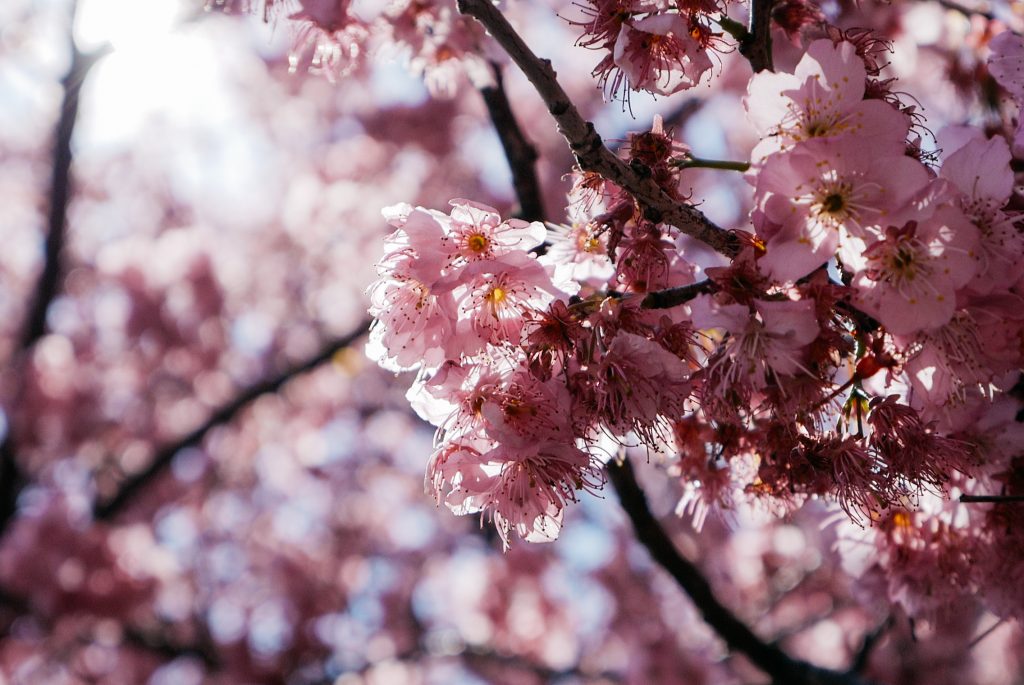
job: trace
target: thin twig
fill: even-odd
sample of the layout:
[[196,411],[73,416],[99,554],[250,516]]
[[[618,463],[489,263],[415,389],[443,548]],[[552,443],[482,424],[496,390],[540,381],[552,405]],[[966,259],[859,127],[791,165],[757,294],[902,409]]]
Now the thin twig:
[[696,283],[647,293],[644,297],[641,306],[647,309],[665,309],[674,307],[689,301],[701,294],[711,293],[718,289],[714,281],[704,280]]
[[731,257],[738,253],[739,243],[735,234],[721,229],[694,207],[677,203],[652,178],[640,176],[606,147],[591,123],[585,121],[558,82],[550,61],[538,59],[497,8],[488,0],[458,0],[459,11],[478,20],[513,59],[543,99],[575,157],[581,169],[597,173],[627,191],[642,205],[649,220],[671,224],[682,232],[707,244],[720,253]]
[[749,170],[751,166],[749,162],[726,160],[720,160],[706,159],[687,155],[686,157],[672,160],[669,164],[678,169],[683,169],[700,168],[718,170],[728,170],[741,172],[745,172]]
[[511,171],[513,184],[519,203],[519,217],[528,221],[543,221],[545,216],[543,205],[543,197],[535,166],[538,154],[531,142],[527,139],[513,113],[504,85],[503,75],[499,64],[491,63],[496,85],[483,87],[480,91],[493,125],[498,135],[506,156]]
[[630,462],[625,459],[618,463],[613,462],[608,465],[608,475],[640,541],[659,565],[672,576],[697,607],[704,619],[733,650],[744,655],[755,665],[773,678],[776,683],[788,685],[868,685],[858,675],[828,670],[794,659],[781,649],[764,641],[717,599],[708,581],[694,564],[681,555],[649,509],[645,494],[637,482]]
[[112,519],[150,483],[164,473],[181,450],[198,445],[213,428],[228,423],[260,396],[276,392],[289,381],[320,366],[351,345],[367,332],[370,322],[365,320],[352,332],[327,344],[313,357],[292,366],[275,376],[260,382],[242,391],[232,400],[211,414],[204,423],[177,441],[160,449],[146,469],[126,479],[114,495],[104,502],[95,504],[93,513],[96,519]]
[[971,642],[966,646],[965,651],[970,651],[981,642],[988,637],[1003,625],[1007,621],[1006,617],[998,619],[995,623],[971,640]]
[[981,503],[1004,504],[1011,504],[1024,503],[1024,495],[976,495],[962,494],[958,500],[962,503]]
[[992,12],[986,11],[980,8],[967,6],[953,0],[934,0],[937,4],[945,9],[961,13],[969,18],[972,15],[977,15],[991,21],[998,19]]

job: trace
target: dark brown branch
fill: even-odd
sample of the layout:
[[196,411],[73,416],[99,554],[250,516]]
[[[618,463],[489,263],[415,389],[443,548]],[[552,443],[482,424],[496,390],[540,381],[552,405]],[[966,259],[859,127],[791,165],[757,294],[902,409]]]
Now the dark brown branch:
[[585,121],[558,82],[550,61],[539,59],[523,41],[499,10],[488,0],[458,0],[459,11],[478,20],[504,49],[527,77],[543,100],[574,155],[581,169],[597,173],[627,191],[643,205],[650,220],[671,224],[682,232],[707,244],[720,253],[732,257],[738,252],[739,244],[735,235],[720,228],[694,207],[676,203],[652,178],[640,176],[606,147],[591,123]]
[[[71,39],[72,62],[62,81],[63,95],[53,143],[52,170],[43,265],[32,294],[12,364],[18,377],[19,395],[21,382],[20,359],[46,332],[46,319],[50,306],[58,293],[62,271],[61,257],[66,236],[67,208],[73,190],[71,141],[78,114],[80,89],[90,69],[110,48],[106,48],[90,53],[82,53]],[[28,478],[18,463],[14,427],[14,417],[8,412],[6,429],[0,444],[0,538],[15,515],[19,495],[28,483]]]
[[647,293],[642,302],[642,307],[649,309],[665,309],[674,307],[689,301],[701,294],[716,292],[717,288],[716,284],[708,279],[692,284]]
[[640,541],[659,565],[674,578],[677,583],[692,600],[706,621],[732,650],[742,654],[780,685],[869,685],[855,674],[831,671],[794,659],[779,648],[765,642],[718,600],[707,580],[696,566],[680,554],[664,530],[649,509],[645,494],[637,482],[630,461],[624,460],[618,463],[613,462],[608,465],[608,475]]
[[1024,503],[1024,495],[971,495],[965,494],[960,496],[959,501],[963,503],[982,503],[1005,504],[1011,504]]
[[146,469],[126,479],[114,495],[104,502],[96,504],[93,511],[94,517],[101,520],[113,518],[149,484],[164,473],[181,450],[199,445],[212,429],[228,423],[260,396],[278,391],[289,381],[298,376],[315,369],[330,360],[340,351],[346,349],[367,332],[370,322],[364,321],[352,332],[327,344],[314,356],[290,367],[273,377],[260,382],[242,391],[232,400],[211,414],[204,423],[177,441],[160,449]]
[[766,70],[773,71],[771,29],[771,13],[776,0],[750,0],[750,16],[747,34],[741,42],[740,51],[749,61],[755,73]]
[[525,136],[514,115],[504,87],[503,75],[499,64],[492,63],[492,69],[495,79],[495,85],[483,87],[480,91],[488,111],[490,118],[502,144],[512,175],[513,184],[520,206],[519,217],[528,221],[543,221],[545,216],[542,191],[536,173],[535,163],[538,157],[536,149]]
[[21,336],[19,347],[24,350],[29,348],[46,333],[46,318],[50,305],[58,294],[62,267],[62,254],[66,236],[67,208],[73,190],[71,141],[78,114],[80,89],[90,69],[109,49],[91,53],[81,53],[72,41],[72,61],[69,71],[62,80],[63,96],[54,143],[51,183],[48,213],[48,224],[43,267],[38,279]]

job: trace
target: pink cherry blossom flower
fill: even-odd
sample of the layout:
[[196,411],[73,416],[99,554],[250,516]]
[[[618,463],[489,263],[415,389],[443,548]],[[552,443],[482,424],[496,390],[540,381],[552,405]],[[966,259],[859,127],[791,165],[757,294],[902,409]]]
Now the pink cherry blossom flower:
[[932,615],[940,611],[948,611],[962,601],[965,593],[970,591],[976,576],[976,537],[971,529],[971,524],[962,513],[962,506],[929,497],[925,511],[915,511],[894,506],[879,516],[875,526],[860,530],[847,525],[841,533],[838,546],[845,569],[856,577],[871,576],[869,567],[873,565],[889,599],[902,605],[907,611],[917,615]]
[[615,42],[614,50],[601,81],[606,83],[611,72],[622,75],[612,78],[611,93],[617,91],[618,79],[624,76],[632,89],[649,91],[656,94],[669,95],[695,86],[712,66],[706,50],[691,34],[691,28],[683,17],[677,14],[656,14],[634,21],[624,23]]
[[540,263],[553,266],[560,279],[573,280],[598,288],[604,285],[614,273],[614,266],[608,256],[606,234],[598,234],[595,225],[590,222],[574,222],[571,226],[548,224],[548,238],[550,245],[545,254],[539,258]]
[[564,370],[571,357],[589,358],[588,348],[592,346],[594,337],[592,328],[584,327],[584,322],[561,300],[556,300],[546,310],[531,312],[524,328],[524,349],[529,363],[537,377],[546,377]]
[[446,349],[455,328],[455,305],[449,293],[435,294],[416,277],[409,276],[389,281],[378,281],[371,292],[371,314],[377,319],[371,328],[367,351],[368,356],[386,369],[397,371],[413,369],[422,365],[428,368],[437,366],[448,356]]
[[634,3],[630,0],[584,0],[584,2],[574,4],[583,14],[582,19],[566,19],[569,24],[583,29],[583,34],[576,40],[576,45],[591,48],[604,48],[613,44],[619,34],[624,22],[629,18]]
[[764,138],[752,154],[753,159],[758,160],[773,152],[790,148],[797,143],[813,139],[827,139],[842,136],[856,136],[858,145],[875,148],[880,155],[901,154],[910,123],[907,117],[884,100],[864,100],[866,70],[864,63],[850,43],[824,39],[812,42],[793,74],[762,72],[752,77],[744,103],[748,115]]
[[980,232],[976,253],[979,261],[977,272],[970,285],[972,290],[981,294],[987,294],[1002,288],[1018,275],[1020,255],[1024,252],[1024,237],[1014,224],[1020,214],[1003,211],[1013,189],[1014,175],[1010,168],[1011,154],[1007,142],[1000,135],[987,140],[977,129],[963,127],[958,131],[945,130],[939,134],[939,142],[947,156],[940,171],[940,176],[950,181],[960,191],[959,206]]
[[454,436],[482,434],[483,419],[481,413],[481,407],[488,398],[498,393],[504,382],[502,370],[487,365],[446,360],[429,378],[419,378],[410,388],[406,395],[412,407],[420,417],[439,428],[438,435],[450,439]]
[[865,240],[876,235],[874,227],[897,221],[897,211],[926,186],[929,174],[920,162],[898,153],[886,155],[863,145],[854,137],[844,137],[834,141],[810,141],[786,153],[771,155],[756,176],[755,207],[763,213],[763,217],[777,227],[767,241],[767,254],[759,260],[759,268],[776,280],[787,281],[798,279],[824,263],[840,248],[843,260],[856,268],[860,265]]
[[560,530],[563,510],[568,503],[577,501],[577,490],[597,490],[604,481],[592,457],[574,446],[561,441],[540,442],[524,440],[500,443],[487,450],[486,443],[458,443],[442,446],[431,459],[427,477],[427,487],[457,515],[479,512],[490,515],[506,548],[512,531],[525,540],[535,542],[555,540]]
[[460,80],[467,77],[475,84],[486,85],[492,81],[493,77],[481,46],[483,31],[478,23],[466,17],[458,15],[453,4],[437,0],[392,0],[383,12],[387,21],[383,23],[392,49],[406,47],[412,53],[408,63],[411,71],[422,76],[429,91],[436,97],[453,97]]
[[977,230],[958,209],[947,205],[936,210],[933,215],[918,221],[910,221],[900,228],[890,227],[886,229],[885,238],[868,246],[864,254],[867,266],[854,280],[856,291],[854,301],[859,307],[879,320],[892,334],[905,335],[915,331],[934,329],[948,322],[956,311],[956,291],[970,280],[977,269],[973,254],[977,244]]
[[544,242],[546,235],[545,225],[539,222],[527,222],[515,219],[502,220],[497,211],[489,206],[463,199],[451,200],[452,211],[446,234],[442,238],[442,248],[449,256],[449,266],[458,266],[474,261],[490,259],[516,251],[528,251]]
[[[397,371],[415,368],[421,366],[436,367],[450,356],[450,345],[455,328],[457,313],[455,301],[449,289],[439,285],[440,273],[439,255],[421,255],[411,248],[401,248],[387,254],[377,268],[381,278],[368,288],[371,302],[369,312],[376,320],[371,330],[367,352],[370,357],[386,368]],[[415,221],[410,221],[406,226],[421,225]]]
[[358,63],[370,34],[369,29],[363,22],[349,14],[350,0],[297,0],[301,8],[288,16],[299,27],[289,56],[289,67],[293,71],[303,64],[312,72],[322,73],[331,81],[350,72]]
[[571,441],[571,422],[569,412],[571,400],[564,382],[560,379],[550,379],[543,381],[535,377],[526,367],[521,366],[516,369],[499,390],[483,398],[479,411],[486,423],[487,434],[503,444],[516,443],[523,441]]
[[969,312],[960,309],[947,323],[935,329],[920,333],[907,344],[912,353],[904,366],[911,388],[911,402],[917,408],[929,411],[929,418],[933,417],[936,409],[940,409],[949,404],[961,404],[966,401],[971,390],[979,390],[986,397],[991,394],[990,384],[992,373],[986,362],[985,345],[980,336],[977,324]]
[[670,258],[676,251],[673,243],[665,239],[661,229],[651,222],[642,221],[631,230],[621,243],[621,251],[615,263],[616,278],[624,290],[636,292],[646,292],[662,289],[668,286]]
[[779,375],[794,375],[806,371],[803,360],[806,347],[819,335],[819,329],[813,300],[755,301],[753,310],[747,306],[735,304],[719,305],[706,298],[699,298],[709,305],[694,310],[694,322],[701,329],[717,328],[729,333],[721,348],[721,355],[710,361],[711,365],[721,364],[725,358],[729,361],[730,379],[740,384],[747,382],[757,389],[762,389],[770,382],[777,382]]
[[466,267],[463,277],[467,285],[460,286],[458,298],[459,314],[458,343],[466,354],[474,354],[488,345],[520,345],[523,325],[532,312],[543,310],[555,299],[567,299],[567,295],[555,286],[543,265],[526,252],[512,252],[493,260],[475,262]]
[[573,381],[581,393],[581,402],[595,419],[603,423],[615,436],[624,437],[631,432],[639,436],[648,444],[655,444],[664,439],[667,421],[681,417],[685,401],[690,396],[689,370],[686,363],[656,343],[636,334],[620,331],[597,363],[577,374]]

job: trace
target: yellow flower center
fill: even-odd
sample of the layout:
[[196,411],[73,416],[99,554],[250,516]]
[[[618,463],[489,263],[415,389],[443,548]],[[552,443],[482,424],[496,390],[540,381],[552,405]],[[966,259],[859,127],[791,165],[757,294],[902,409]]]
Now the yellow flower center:
[[470,235],[467,239],[467,245],[470,250],[477,253],[481,253],[487,249],[489,241],[484,235],[478,233]]
[[507,297],[507,292],[500,287],[495,287],[490,292],[487,297],[493,304],[499,304],[503,302]]

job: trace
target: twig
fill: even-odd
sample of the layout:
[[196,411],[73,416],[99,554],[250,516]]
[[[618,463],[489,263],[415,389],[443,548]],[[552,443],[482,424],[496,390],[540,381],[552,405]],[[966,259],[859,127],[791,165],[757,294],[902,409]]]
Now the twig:
[[637,482],[630,462],[625,459],[618,463],[613,462],[608,465],[608,475],[640,541],[659,565],[672,576],[697,607],[704,619],[731,648],[747,657],[752,663],[772,677],[774,682],[787,685],[869,685],[856,674],[831,671],[794,659],[778,647],[768,644],[759,637],[716,598],[709,583],[696,566],[681,555],[649,509],[645,494]]
[[965,651],[970,651],[981,642],[988,637],[1003,625],[1007,621],[1006,617],[998,619],[995,623],[971,640],[971,642],[966,646]]
[[707,244],[720,253],[732,258],[739,250],[739,242],[735,234],[721,229],[694,207],[676,203],[652,178],[640,176],[606,147],[591,123],[585,121],[558,82],[550,61],[538,59],[497,8],[488,0],[458,0],[459,11],[478,20],[513,59],[543,99],[575,157],[581,169],[597,173],[630,193],[644,207],[649,220],[671,224],[682,232]]
[[242,391],[232,400],[217,410],[201,425],[174,443],[161,448],[146,469],[126,479],[114,495],[104,502],[95,504],[93,512],[94,517],[101,520],[113,518],[151,482],[163,473],[181,450],[198,445],[213,428],[228,423],[260,396],[275,392],[292,379],[316,368],[328,361],[340,351],[350,346],[368,330],[370,322],[365,320],[352,332],[325,345],[316,355],[285,370],[279,374],[256,384]]
[[994,13],[974,7],[969,7],[953,0],[934,0],[937,4],[945,9],[961,13],[969,18],[972,15],[977,15],[991,21],[998,19]]
[[1024,495],[976,495],[962,494],[958,500],[962,503],[980,503],[1009,504],[1024,503]]
[[535,167],[538,154],[535,148],[525,136],[514,115],[504,87],[503,75],[499,64],[491,63],[496,85],[483,87],[480,91],[495,129],[503,147],[512,175],[513,184],[520,206],[519,217],[528,221],[544,221],[543,198]]
[[750,163],[739,161],[706,159],[687,155],[686,157],[672,160],[671,165],[679,169],[699,168],[745,172],[750,169]]
[[771,15],[775,0],[750,0],[750,12],[748,32],[740,44],[740,52],[747,58],[755,72],[773,69],[771,30]]
[[640,306],[647,309],[664,309],[671,308],[689,301],[701,294],[711,293],[718,289],[714,281],[704,280],[696,283],[647,293]]

